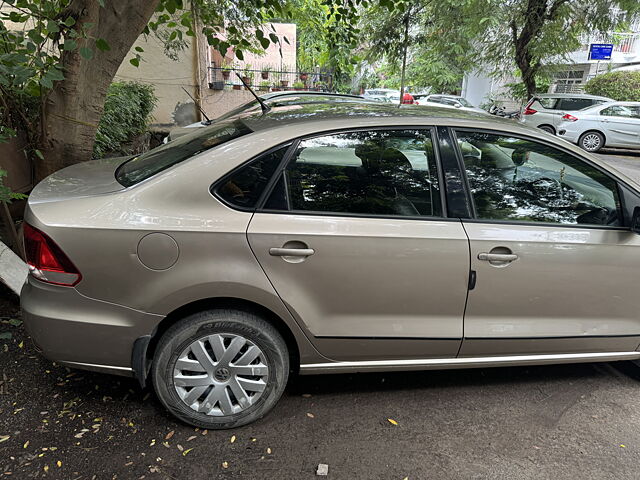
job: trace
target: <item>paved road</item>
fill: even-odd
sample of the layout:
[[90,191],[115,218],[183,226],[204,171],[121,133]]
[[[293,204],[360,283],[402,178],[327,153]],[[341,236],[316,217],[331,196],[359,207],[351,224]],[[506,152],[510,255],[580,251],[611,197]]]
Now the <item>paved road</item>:
[[623,173],[633,178],[640,180],[640,151],[610,150],[606,150],[602,153],[597,155],[606,162],[618,169]]
[[[0,290],[0,477],[20,479],[31,478],[88,480],[94,479],[256,479],[299,480],[317,478],[313,472],[319,463],[329,464],[329,478],[357,480],[480,479],[571,479],[637,479],[640,460],[640,369],[629,363],[564,365],[560,366],[302,377],[292,380],[276,409],[264,419],[247,427],[224,432],[205,432],[183,425],[168,415],[150,391],[140,391],[133,380],[72,370],[53,365],[35,353],[19,322],[17,303],[7,292]],[[632,172],[640,156],[604,155],[605,160]]]

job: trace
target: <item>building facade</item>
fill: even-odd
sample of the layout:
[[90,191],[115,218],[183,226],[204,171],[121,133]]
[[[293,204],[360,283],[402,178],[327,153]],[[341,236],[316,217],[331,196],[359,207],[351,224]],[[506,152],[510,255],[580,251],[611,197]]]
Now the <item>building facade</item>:
[[[209,46],[203,34],[199,33],[192,37],[185,37],[185,47],[172,53],[171,57],[166,53],[164,42],[154,35],[141,36],[132,48],[130,54],[120,67],[114,81],[135,81],[152,85],[158,98],[158,102],[153,114],[151,127],[156,130],[167,130],[176,126],[184,126],[203,120],[202,109],[209,118],[215,118],[238,106],[254,98],[250,92],[240,87],[241,81],[234,75],[225,81],[222,90],[215,83],[220,74],[220,67],[224,64],[232,67],[241,74],[247,69],[255,69],[259,71],[267,66],[273,70],[289,69],[296,71],[296,24],[273,24],[264,26],[265,36],[275,32],[279,40],[279,44],[272,44],[262,55],[245,53],[243,62],[236,58],[233,49],[229,49],[224,58],[216,50]],[[138,68],[127,61],[136,55],[135,47],[141,47],[144,51]]]
[[[579,93],[583,92],[585,84],[591,79],[600,74],[619,69],[640,69],[640,21],[634,21],[627,32],[621,33],[617,32],[604,35],[587,35],[583,37],[581,48],[569,54],[567,63],[558,67],[555,73],[548,93]],[[504,104],[508,108],[517,106],[518,102],[508,96],[506,84],[517,81],[516,77],[496,79],[480,70],[465,76],[463,82],[462,95],[475,105],[487,104],[493,102]],[[606,44],[613,44],[613,51],[610,60],[589,60],[590,45],[595,43]]]

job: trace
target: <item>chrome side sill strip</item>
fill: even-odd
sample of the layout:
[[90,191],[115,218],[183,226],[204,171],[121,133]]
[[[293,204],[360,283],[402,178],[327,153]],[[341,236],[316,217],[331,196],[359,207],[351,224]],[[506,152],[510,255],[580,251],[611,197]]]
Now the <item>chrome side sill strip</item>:
[[57,361],[56,363],[72,368],[108,373],[125,376],[133,376],[133,369],[129,367],[115,366],[112,365],[96,364],[78,362],[66,361]]
[[300,366],[300,374],[370,371],[407,370],[465,368],[516,365],[565,363],[598,362],[640,359],[640,351],[630,352],[608,352],[586,353],[554,354],[519,355],[484,357],[445,358],[427,359],[389,360],[371,361],[353,361],[304,364]]

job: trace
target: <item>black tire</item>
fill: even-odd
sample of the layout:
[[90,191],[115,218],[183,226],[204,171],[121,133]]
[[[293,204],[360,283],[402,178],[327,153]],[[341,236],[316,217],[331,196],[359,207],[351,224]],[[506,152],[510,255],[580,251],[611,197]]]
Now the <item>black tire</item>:
[[583,149],[589,152],[596,152],[605,146],[605,139],[604,135],[599,132],[595,131],[588,131],[581,135],[578,141],[578,145]]
[[[191,425],[209,429],[227,429],[241,426],[260,419],[274,407],[285,389],[289,372],[289,357],[286,343],[275,327],[256,314],[237,310],[219,309],[192,314],[175,324],[164,333],[155,351],[152,369],[152,380],[157,395],[161,402],[174,416]],[[268,374],[264,390],[254,404],[237,413],[223,416],[214,416],[199,412],[191,408],[180,398],[174,383],[174,368],[180,354],[196,340],[214,334],[224,334],[239,335],[250,341],[263,352],[264,363],[268,366]]]
[[556,133],[555,128],[549,125],[539,125],[538,128],[548,133],[555,135]]

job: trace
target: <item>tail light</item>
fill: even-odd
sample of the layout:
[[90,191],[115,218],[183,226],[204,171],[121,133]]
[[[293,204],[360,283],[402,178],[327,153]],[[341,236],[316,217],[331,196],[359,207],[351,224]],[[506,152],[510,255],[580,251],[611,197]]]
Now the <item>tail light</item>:
[[562,119],[566,121],[574,122],[578,120],[578,118],[570,114],[567,114],[563,115]]
[[66,286],[74,286],[81,280],[82,276],[78,270],[71,261],[55,242],[44,233],[28,224],[24,222],[24,240],[25,252],[30,274],[39,280],[52,284]]
[[524,115],[532,115],[538,112],[534,109],[529,106],[527,106],[524,111],[523,114]]

